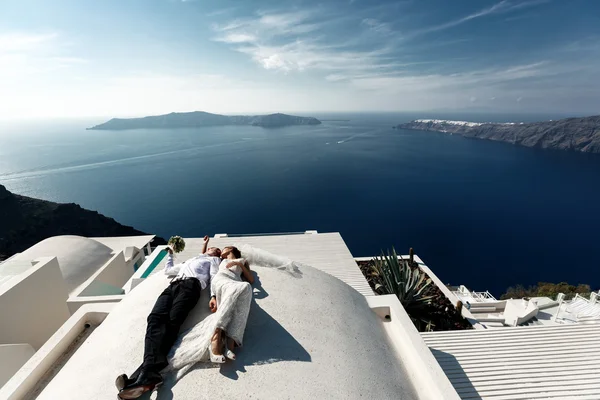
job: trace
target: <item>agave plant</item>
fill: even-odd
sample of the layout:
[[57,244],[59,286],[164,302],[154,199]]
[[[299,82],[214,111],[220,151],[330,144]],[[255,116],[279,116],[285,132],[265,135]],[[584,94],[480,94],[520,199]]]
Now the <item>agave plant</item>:
[[375,257],[372,261],[372,267],[374,272],[378,277],[383,288],[377,288],[381,294],[395,294],[415,324],[419,326],[422,322],[429,326],[431,322],[424,313],[425,309],[431,304],[435,296],[431,293],[434,286],[430,278],[420,268],[411,266],[409,262],[397,254],[393,247],[391,253],[388,251],[387,255],[382,252],[381,257]]

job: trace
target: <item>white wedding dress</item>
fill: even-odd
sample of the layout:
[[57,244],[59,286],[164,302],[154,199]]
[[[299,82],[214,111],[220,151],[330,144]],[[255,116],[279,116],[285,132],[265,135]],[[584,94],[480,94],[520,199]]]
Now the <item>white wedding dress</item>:
[[[208,348],[216,328],[220,328],[241,347],[252,300],[253,293],[251,285],[241,279],[242,270],[238,265],[227,270],[226,265],[233,261],[244,261],[244,259],[234,260],[224,259],[211,283],[212,290],[217,299],[217,312],[208,316],[189,330],[182,333],[172,348],[169,355],[169,365],[166,370],[177,371],[176,379],[180,378],[198,362],[206,362],[210,361]],[[242,254],[249,265],[277,268],[295,275],[299,273],[297,266],[294,262],[284,257],[277,256],[265,251],[246,245],[241,248]]]

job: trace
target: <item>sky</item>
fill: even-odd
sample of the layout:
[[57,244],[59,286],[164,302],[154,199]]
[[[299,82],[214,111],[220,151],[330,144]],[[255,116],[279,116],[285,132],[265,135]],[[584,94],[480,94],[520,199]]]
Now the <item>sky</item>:
[[0,119],[56,117],[135,116],[198,110],[220,113],[403,111],[442,110],[504,112],[555,112],[600,115],[600,1],[594,0],[330,0],[326,1],[128,0],[0,0]]

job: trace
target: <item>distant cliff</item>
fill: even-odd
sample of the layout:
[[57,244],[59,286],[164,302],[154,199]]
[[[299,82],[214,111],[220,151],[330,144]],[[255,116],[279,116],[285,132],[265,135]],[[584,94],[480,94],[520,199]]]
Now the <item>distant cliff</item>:
[[570,118],[552,121],[529,123],[481,123],[458,121],[422,119],[399,125],[393,128],[441,132],[457,134],[467,137],[500,141],[531,147],[558,149],[594,153],[600,153],[600,116]]
[[247,125],[265,127],[279,127],[295,125],[317,125],[322,123],[318,119],[311,117],[302,117],[283,114],[279,113],[275,114],[252,116],[228,116],[198,111],[194,112],[180,113],[173,113],[162,115],[137,118],[124,119],[114,118],[104,123],[87,129],[96,130],[115,130],[138,129],[161,128],[184,128],[208,126],[241,125]]
[[[125,236],[148,235],[129,226],[121,225],[113,219],[104,216],[97,212],[84,209],[76,204],[61,204],[18,195],[9,192],[4,186],[0,185],[0,261],[16,253],[21,252],[42,240],[46,238],[59,235],[102,236]],[[152,244],[157,245],[166,244],[164,239],[157,237]]]

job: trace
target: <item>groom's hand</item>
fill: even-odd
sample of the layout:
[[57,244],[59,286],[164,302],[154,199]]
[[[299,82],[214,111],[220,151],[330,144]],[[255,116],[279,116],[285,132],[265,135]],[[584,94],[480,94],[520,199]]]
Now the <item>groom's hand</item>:
[[209,237],[207,234],[205,237],[204,235],[203,241],[204,239],[204,243],[208,243],[209,241]]
[[216,298],[212,296],[209,302],[209,307],[211,311],[213,313],[217,311],[217,305]]

